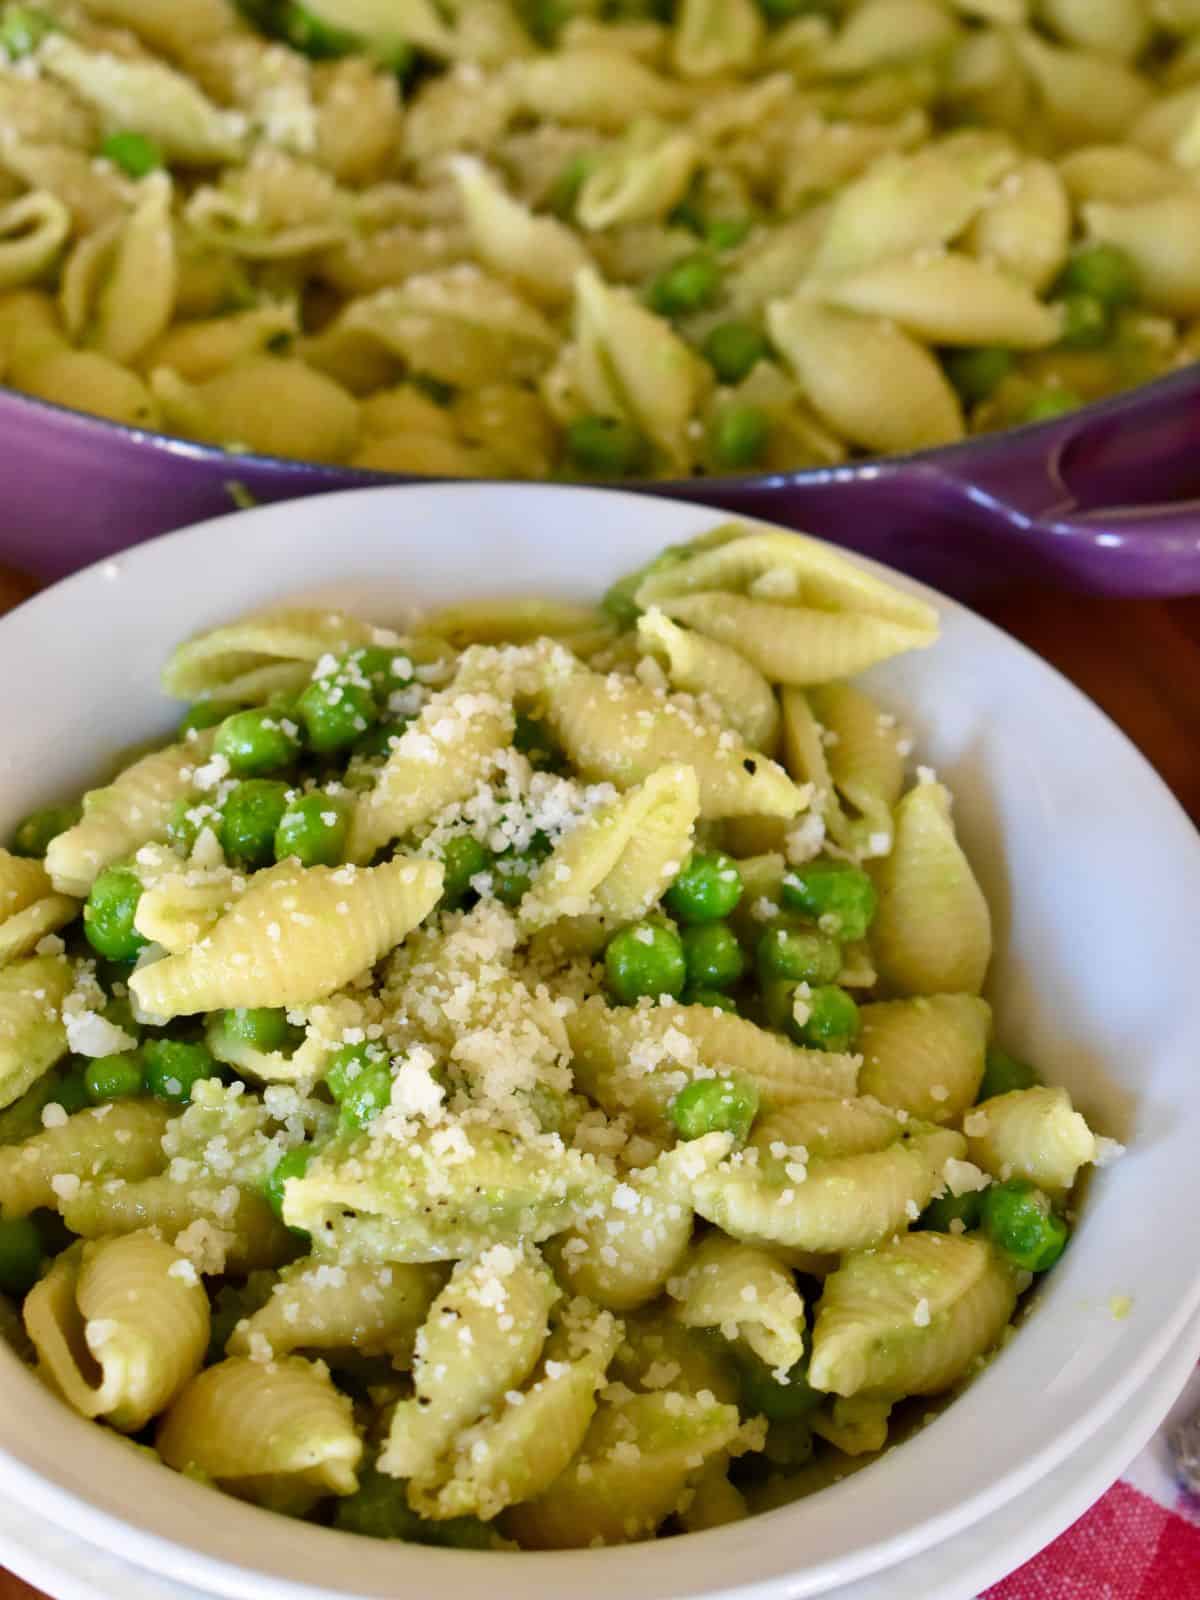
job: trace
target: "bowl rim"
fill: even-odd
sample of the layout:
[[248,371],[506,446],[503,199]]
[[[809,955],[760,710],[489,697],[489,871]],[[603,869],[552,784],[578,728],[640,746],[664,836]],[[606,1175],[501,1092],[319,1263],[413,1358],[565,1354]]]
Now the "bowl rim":
[[[57,1456],[46,1471],[16,1454],[0,1431],[0,1478],[17,1499],[45,1507],[96,1544],[121,1550],[133,1544],[144,1553],[129,1558],[167,1570],[216,1593],[261,1600],[269,1583],[272,1600],[329,1600],[352,1591],[318,1586],[272,1568],[245,1565],[257,1532],[280,1531],[278,1515],[222,1497],[224,1531],[218,1556],[196,1531],[213,1527],[214,1492],[182,1478],[171,1483],[172,1532],[165,1534],[147,1525],[163,1469],[124,1454],[114,1438],[103,1443],[115,1471],[119,1463],[148,1490],[136,1521],[106,1493],[104,1506],[73,1487]],[[125,552],[118,563],[99,561],[30,598],[0,622],[0,652],[16,618],[45,638],[64,591],[95,599],[108,593],[114,566],[169,564],[179,547],[213,540],[222,525],[239,546],[274,523],[281,536],[289,520],[324,510],[323,523],[339,522],[345,538],[347,517],[369,518],[370,507],[404,498],[409,509],[428,505],[430,515],[445,515],[447,506],[463,521],[487,518],[490,498],[550,500],[565,510],[603,494],[606,512],[622,509],[653,528],[642,547],[649,552],[728,515],[696,502],[662,500],[620,489],[584,490],[574,486],[464,484],[383,485],[368,495],[356,489],[307,501],[307,513],[288,502],[220,517],[160,536]],[[1095,1404],[998,1481],[961,1503],[887,1537],[799,1572],[776,1571],[719,1588],[689,1586],[688,1594],[798,1599],[853,1580],[927,1548],[1006,1502],[1080,1447],[1143,1382],[1200,1305],[1200,1256],[1192,1265],[1192,1282]],[[941,616],[980,630],[1051,684],[1073,713],[1121,754],[1123,772],[1136,775],[1155,797],[1157,838],[1177,838],[1190,859],[1179,862],[1178,883],[1193,880],[1200,895],[1200,838],[1181,806],[1130,739],[1075,686],[1019,642],[960,603],[879,563],[852,555],[869,570],[935,604]],[[504,1554],[507,1570],[532,1580],[553,1565],[562,1585],[578,1589],[585,1570],[609,1589],[615,1579],[632,1596],[650,1593],[643,1585],[649,1568],[655,1594],[677,1593],[668,1574],[679,1542],[672,1539],[598,1551]],[[100,1455],[97,1430],[32,1381],[13,1352],[0,1353],[24,1384],[9,1413],[21,1410],[38,1438],[74,1428],[80,1456]],[[405,1576],[460,1586],[480,1554],[405,1546]],[[751,1560],[758,1543],[746,1529],[763,1532],[797,1513],[793,1505],[750,1519],[748,1523],[688,1536],[688,1549],[736,1550]],[[327,1529],[290,1524],[292,1541],[315,1554],[314,1538],[331,1554],[333,1540],[347,1563],[363,1542]],[[471,1596],[506,1592],[493,1558],[487,1579],[469,1589]],[[872,1480],[922,1440],[920,1435],[873,1465]],[[824,1505],[853,1493],[853,1477],[822,1492]],[[540,1583],[510,1591],[555,1595]],[[317,581],[326,588],[334,581],[331,568]],[[759,519],[735,519],[769,528]],[[181,1512],[188,1532],[178,1531]]]
[[[1054,417],[964,437],[958,441],[900,453],[861,456],[841,462],[788,470],[671,478],[583,479],[541,484],[545,487],[597,488],[685,497],[701,504],[706,495],[724,496],[752,489],[785,490],[790,487],[841,483],[856,477],[955,468],[986,451],[1003,449],[1010,440],[1017,447],[1034,438],[1049,439],[1064,427],[1119,418],[1170,395],[1174,388],[1190,390],[1196,385],[1200,356],[1185,366]],[[233,451],[165,431],[126,423],[34,396],[0,382],[0,403],[28,407],[87,434],[121,437],[123,442],[220,470],[235,484],[240,463],[254,472],[293,475],[315,485],[334,478],[339,488],[450,483],[536,484],[540,481],[508,477],[478,479],[395,472],[250,451]]]

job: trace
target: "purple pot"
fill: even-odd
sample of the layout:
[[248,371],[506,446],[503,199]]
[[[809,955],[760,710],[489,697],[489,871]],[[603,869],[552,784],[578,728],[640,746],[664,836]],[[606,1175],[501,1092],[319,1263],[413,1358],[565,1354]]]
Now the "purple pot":
[[[1200,369],[1199,365],[1049,422],[915,455],[793,473],[646,483],[647,492],[704,502],[814,533],[895,566],[952,593],[967,596],[1011,578],[1120,595],[1171,595],[1200,592]],[[43,578],[57,577],[161,533],[234,509],[237,484],[261,503],[397,480],[403,477],[226,452],[164,435],[138,431],[0,389],[0,478],[6,511],[0,527],[0,560]]]

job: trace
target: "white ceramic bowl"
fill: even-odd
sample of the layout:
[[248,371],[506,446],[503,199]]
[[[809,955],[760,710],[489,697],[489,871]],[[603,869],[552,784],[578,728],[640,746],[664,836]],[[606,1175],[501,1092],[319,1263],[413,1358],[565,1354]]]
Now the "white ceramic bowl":
[[[598,1552],[526,1555],[448,1552],[353,1538],[275,1517],[170,1474],[64,1408],[1,1351],[5,1403],[0,1414],[0,1488],[107,1549],[218,1595],[277,1600],[447,1592],[462,1600],[652,1600],[719,1595],[801,1600],[898,1562],[970,1525],[1026,1489],[1086,1442],[1154,1370],[1200,1303],[1200,1102],[1195,1053],[1200,1024],[1195,935],[1200,897],[1200,839],[1148,764],[1084,697],[1013,640],[955,604],[920,590],[941,608],[942,642],[870,674],[872,692],[915,726],[918,752],[956,791],[958,827],[994,909],[999,945],[990,985],[1003,1039],[1066,1085],[1099,1128],[1128,1142],[1130,1155],[1095,1179],[1078,1233],[1026,1325],[964,1396],[918,1436],[821,1496],[751,1521],[688,1538]],[[155,690],[159,665],[184,635],[284,597],[320,597],[386,621],[412,605],[530,590],[591,597],[617,574],[714,523],[704,508],[623,494],[523,486],[458,486],[371,490],[302,501],[202,524],[74,576],[0,622],[0,680],[10,684],[0,760],[0,825],[42,800],[84,785],[109,753],[169,727],[177,713]],[[1133,1302],[1127,1317],[1113,1316],[1115,1296]]]

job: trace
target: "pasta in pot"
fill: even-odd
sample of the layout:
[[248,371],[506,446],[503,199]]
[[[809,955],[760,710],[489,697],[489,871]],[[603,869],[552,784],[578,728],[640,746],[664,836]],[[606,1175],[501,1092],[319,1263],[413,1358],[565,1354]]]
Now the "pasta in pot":
[[0,321],[26,325],[12,352],[0,351],[0,382],[42,399],[227,449],[383,471],[470,477],[655,478],[803,469],[863,453],[908,452],[1047,417],[1190,362],[1200,298],[1194,15],[1142,1],[831,0],[814,9],[762,0],[404,0],[216,0],[174,9],[157,0],[2,0],[0,15]]
[[[0,857],[0,1285],[21,1299],[25,1359],[79,1414],[149,1440],[164,1465],[266,1508],[359,1534],[482,1548],[581,1548],[721,1525],[803,1490],[792,1469],[882,1449],[914,1400],[954,1392],[1006,1338],[1019,1298],[1065,1248],[1080,1171],[1119,1152],[1058,1089],[992,1042],[990,915],[943,786],[923,767],[910,782],[911,737],[843,672],[937,640],[937,612],[813,540],[725,524],[620,579],[597,606],[540,598],[464,601],[427,614],[408,635],[329,610],[276,609],[182,642],[162,673],[166,691],[192,702],[175,736],[81,798],[27,816]],[[757,632],[723,625],[752,612]]]

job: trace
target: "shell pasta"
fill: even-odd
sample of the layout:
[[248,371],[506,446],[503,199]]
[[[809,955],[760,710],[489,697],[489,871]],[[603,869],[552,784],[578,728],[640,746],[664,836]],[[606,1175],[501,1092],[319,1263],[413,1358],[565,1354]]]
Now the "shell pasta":
[[228,449],[391,472],[458,477],[673,478],[829,466],[858,453],[906,452],[1044,418],[1158,376],[1194,359],[1200,298],[1196,9],[1124,0],[965,4],[958,0],[417,0],[210,0],[171,7],[158,0],[4,0],[0,12],[0,382],[36,398]]
[[[1079,1174],[1120,1154],[1069,1098],[994,1038],[988,901],[957,831],[949,788],[911,761],[912,738],[846,671],[937,642],[937,610],[813,540],[726,523],[619,579],[598,602],[463,599],[393,631],[335,611],[275,610],[182,641],[162,671],[165,690],[189,704],[173,737],[78,798],[24,817],[0,857],[0,1290],[16,1350],[65,1406],[132,1437],[170,1469],[266,1509],[361,1536],[493,1550],[583,1548],[715,1528],[811,1490],[925,1421],[929,1396],[954,1396],[1007,1341],[1021,1298],[1058,1259],[1079,1219]],[[685,77],[720,48],[734,61],[761,43],[757,12],[696,5],[678,58]],[[230,131],[186,101],[161,105],[160,131],[195,153]],[[105,0],[107,16],[139,15],[172,52],[184,48],[174,7]],[[166,92],[131,59],[101,85],[114,98]],[[447,51],[463,43],[445,14],[413,10]],[[596,74],[588,114],[614,102],[621,81]]]

